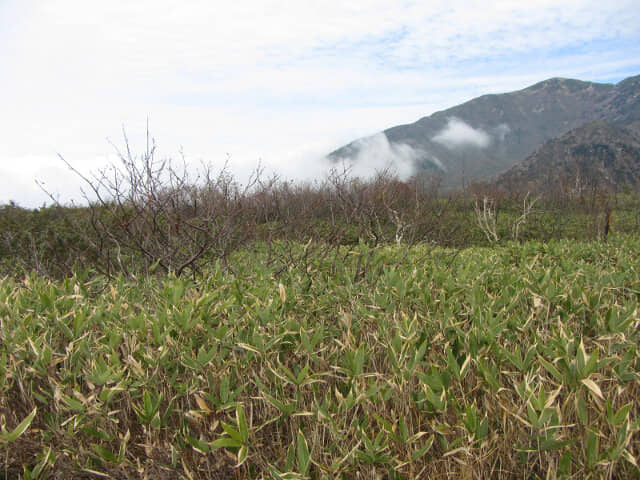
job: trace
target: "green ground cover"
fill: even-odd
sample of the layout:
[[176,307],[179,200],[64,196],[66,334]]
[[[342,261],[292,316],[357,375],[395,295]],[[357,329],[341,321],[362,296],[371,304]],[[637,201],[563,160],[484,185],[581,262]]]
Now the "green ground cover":
[[233,273],[220,263],[208,265],[202,279],[168,276],[108,279],[84,272],[60,281],[34,275],[4,277],[0,288],[0,478],[46,478],[64,474],[74,478],[294,478],[640,478],[637,460],[640,450],[640,357],[639,352],[640,238],[618,234],[607,242],[558,240],[512,243],[455,250],[428,246],[343,246],[339,256],[307,259],[282,269],[269,263],[266,248],[241,249],[232,255]]

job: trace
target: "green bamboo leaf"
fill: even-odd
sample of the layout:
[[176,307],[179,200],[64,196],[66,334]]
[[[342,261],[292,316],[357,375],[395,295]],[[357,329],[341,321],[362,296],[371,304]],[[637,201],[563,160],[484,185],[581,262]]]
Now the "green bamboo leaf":
[[586,352],[583,341],[581,339],[577,349],[576,355],[577,369],[579,374],[584,377],[589,376],[585,372],[585,368],[587,363],[589,359],[589,355]]
[[430,343],[430,341],[429,340],[425,340],[415,353],[412,363],[412,367],[415,368],[417,365],[423,358]]
[[240,436],[242,442],[246,444],[249,438],[249,430],[246,419],[244,410],[241,404],[236,407],[236,418]]
[[539,449],[542,451],[549,451],[558,450],[563,448],[576,442],[572,439],[566,440],[558,440],[552,437],[544,437],[539,439]]
[[304,436],[300,430],[298,430],[297,437],[297,460],[298,466],[300,473],[306,476],[309,470],[310,464],[310,455],[308,447],[306,440]]
[[597,349],[592,352],[584,368],[583,376],[588,377],[598,369],[599,363],[599,355]]
[[290,471],[294,469],[295,464],[296,460],[296,442],[292,441],[287,450],[287,453],[285,465],[285,469],[286,471]]
[[564,377],[553,364],[549,362],[540,355],[538,355],[538,359],[543,366],[559,383],[567,383]]
[[307,364],[303,367],[299,373],[299,374],[296,379],[296,385],[299,386],[303,385],[303,384],[307,378],[309,370],[309,364]]
[[25,466],[25,480],[32,479],[34,480],[42,478],[46,468],[50,466],[49,464],[53,465],[55,461],[55,456],[52,455],[52,448],[50,445],[44,455],[38,455],[40,458],[40,462],[27,474],[27,470]]
[[242,446],[242,442],[233,438],[226,437],[222,437],[211,442],[211,445],[216,448],[238,448]]
[[453,375],[456,380],[460,381],[461,377],[460,370],[457,360],[451,350],[447,348],[447,365],[449,372]]
[[597,435],[593,432],[589,431],[587,435],[586,451],[587,465],[592,468],[597,463],[599,456],[599,439]]
[[4,443],[10,443],[16,440],[28,429],[35,417],[37,412],[37,406],[18,426],[10,432],[6,432],[3,427],[0,438]]
[[539,428],[542,426],[539,419],[539,416],[536,410],[533,405],[529,401],[526,406],[527,407],[528,419],[530,424],[535,428]]
[[313,352],[313,347],[311,344],[311,342],[308,334],[305,330],[301,328],[299,332],[300,336],[300,340],[303,347],[307,354],[311,355]]
[[477,440],[481,440],[488,436],[488,418],[486,415],[479,423],[475,433],[475,439]]
[[[407,443],[410,439],[409,440],[408,430],[405,419],[403,418],[402,418],[399,423],[399,427],[398,429],[400,433],[400,437],[403,442]],[[414,435],[412,438],[416,438]]]
[[162,422],[159,411],[156,411],[150,422],[150,425],[154,428],[159,428],[162,424]]
[[285,475],[287,474],[282,474],[284,473],[278,471],[273,465],[269,464],[269,472],[271,476],[272,480],[285,480]]
[[616,435],[616,445],[619,447],[625,447],[628,441],[629,437],[628,433],[629,431],[629,425],[628,420],[625,420],[622,425],[619,429]]
[[206,454],[210,452],[213,445],[203,440],[197,439],[192,437],[188,435],[185,435],[185,438],[190,445],[197,451],[202,454]]
[[628,419],[628,415],[631,408],[632,407],[632,403],[628,403],[620,408],[615,414],[613,419],[614,421],[614,425],[617,426],[621,425],[624,421]]
[[237,460],[238,462],[236,466],[237,467],[241,466],[247,460],[248,454],[248,449],[247,445],[242,445],[239,450],[237,456]]
[[560,459],[558,467],[558,473],[562,475],[566,475],[570,473],[572,462],[572,455],[571,451],[567,450],[563,454]]
[[111,463],[118,463],[118,460],[115,454],[106,448],[100,445],[95,444],[92,445],[92,449],[104,460]]
[[288,416],[292,414],[295,409],[295,405],[291,404],[286,404],[277,399],[271,395],[263,391],[262,395],[265,400],[274,406],[284,414]]
[[243,443],[242,435],[235,429],[230,425],[225,423],[226,422],[221,422],[221,425],[223,429],[231,438],[235,440],[241,444]]
[[151,418],[154,412],[154,405],[151,396],[148,391],[144,391],[143,396],[143,406],[145,415],[149,418]]
[[575,400],[576,407],[576,411],[579,419],[582,425],[584,426],[588,425],[589,421],[586,403],[584,397],[581,392],[577,392]]
[[434,440],[434,435],[431,435],[426,441],[424,445],[413,453],[411,457],[411,461],[416,461],[425,455],[432,445]]
[[485,363],[481,358],[477,358],[477,363],[482,373],[485,380],[489,386],[495,390],[500,390],[500,385],[497,379],[495,374],[498,370],[495,368],[485,364]]

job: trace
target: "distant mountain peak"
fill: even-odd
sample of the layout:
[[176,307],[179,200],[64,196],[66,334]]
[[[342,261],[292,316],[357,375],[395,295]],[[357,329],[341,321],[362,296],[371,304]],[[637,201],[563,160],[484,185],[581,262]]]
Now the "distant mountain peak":
[[[589,122],[600,120],[640,132],[640,75],[623,80],[616,85],[556,77],[539,82],[524,89],[503,94],[483,95],[459,105],[422,118],[411,124],[395,126],[382,132],[390,145],[389,152],[410,152],[410,161],[415,165],[416,173],[441,177],[443,186],[458,187],[475,180],[486,180],[507,170],[530,155],[543,144]],[[363,163],[374,153],[362,149],[379,142],[368,142],[364,139],[359,139],[332,152],[328,157],[334,160],[355,160]]]
[[580,90],[588,89],[600,86],[603,87],[613,87],[613,84],[599,84],[592,82],[585,81],[560,77],[554,77],[549,79],[539,82],[523,90],[517,91],[512,93],[540,91],[541,90],[567,90],[573,92]]

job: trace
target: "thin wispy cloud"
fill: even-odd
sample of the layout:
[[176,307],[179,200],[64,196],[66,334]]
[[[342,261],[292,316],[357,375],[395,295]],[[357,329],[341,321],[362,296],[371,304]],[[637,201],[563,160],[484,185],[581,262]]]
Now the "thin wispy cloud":
[[[133,141],[142,136],[146,118],[150,116],[153,132],[170,153],[182,145],[187,152],[215,161],[230,153],[240,170],[262,158],[285,170],[297,161],[292,152],[333,149],[356,137],[366,136],[398,123],[406,123],[482,94],[514,90],[555,75],[595,81],[616,81],[640,71],[640,12],[635,1],[539,1],[535,2],[454,0],[431,2],[375,0],[352,3],[304,0],[289,2],[270,0],[214,3],[202,0],[179,3],[162,0],[87,2],[80,0],[3,0],[0,4],[0,103],[8,114],[0,116],[0,168],[31,183],[21,172],[28,158],[31,172],[56,161],[57,151],[88,167],[110,152],[104,137],[117,138],[122,122],[129,127]],[[0,194],[0,202],[9,200]]]

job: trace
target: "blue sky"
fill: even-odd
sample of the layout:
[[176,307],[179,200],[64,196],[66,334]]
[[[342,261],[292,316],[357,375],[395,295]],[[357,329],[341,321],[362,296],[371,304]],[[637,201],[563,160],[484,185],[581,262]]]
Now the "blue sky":
[[232,170],[242,179],[259,162],[291,178],[310,178],[324,173],[321,156],[351,140],[402,123],[407,123],[483,94],[515,90],[554,76],[613,83],[640,72],[640,9],[635,1],[458,1],[368,1],[348,2],[299,0],[295,2],[278,0],[229,2],[145,0],[132,1],[45,0],[0,0],[0,204],[12,199],[22,205],[37,206],[47,199],[33,181],[39,178],[64,201],[78,197],[77,182],[57,157],[58,153],[87,173],[114,161],[113,149],[105,138],[119,144],[124,123],[135,150],[140,150],[147,117],[162,154],[175,157],[181,146],[189,162],[207,161],[220,166],[230,154]]

